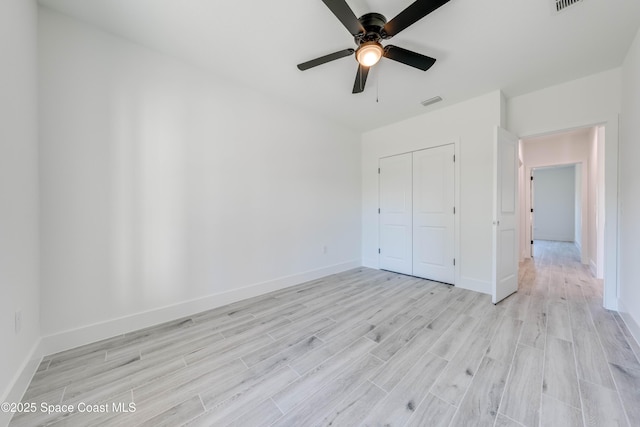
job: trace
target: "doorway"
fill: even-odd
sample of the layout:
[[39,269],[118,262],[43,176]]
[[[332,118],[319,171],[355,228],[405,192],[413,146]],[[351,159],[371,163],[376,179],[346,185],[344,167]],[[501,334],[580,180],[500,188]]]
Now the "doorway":
[[[576,197],[581,197],[582,203],[575,203],[575,224],[574,242],[580,253],[581,263],[587,267],[594,277],[604,279],[604,307],[611,309],[617,309],[617,195],[615,191],[617,187],[617,127],[603,124],[537,136],[525,137],[521,139],[521,155],[522,167],[520,176],[521,186],[525,193],[521,200],[521,260],[536,254],[532,247],[535,234],[531,224],[535,221],[535,201],[536,197],[535,180],[533,185],[534,191],[532,196],[530,179],[535,169],[574,165],[576,173]],[[612,141],[606,141],[608,128],[612,128]]]
[[582,253],[582,243],[583,239],[582,220],[583,201],[582,194],[582,163],[532,168],[530,180],[530,233],[532,237],[530,256],[535,258],[537,250],[535,241],[569,242],[575,245],[579,253]]

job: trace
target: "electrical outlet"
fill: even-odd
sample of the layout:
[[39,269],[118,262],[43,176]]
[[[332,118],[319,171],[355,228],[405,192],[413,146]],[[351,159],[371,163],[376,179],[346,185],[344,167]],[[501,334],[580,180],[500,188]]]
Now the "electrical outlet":
[[20,309],[17,309],[15,313],[15,334],[19,334],[22,328],[22,313]]

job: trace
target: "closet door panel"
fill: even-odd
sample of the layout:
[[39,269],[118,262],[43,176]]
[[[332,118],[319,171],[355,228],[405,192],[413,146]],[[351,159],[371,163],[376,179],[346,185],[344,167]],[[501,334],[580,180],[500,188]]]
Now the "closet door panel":
[[453,144],[419,151],[413,152],[413,275],[420,277],[452,284],[455,280],[454,252],[455,231],[454,226],[455,182],[454,155]]
[[413,236],[412,223],[412,155],[409,153],[380,159],[379,189],[380,213],[379,229],[380,249],[379,263],[381,269],[412,275],[412,240]]

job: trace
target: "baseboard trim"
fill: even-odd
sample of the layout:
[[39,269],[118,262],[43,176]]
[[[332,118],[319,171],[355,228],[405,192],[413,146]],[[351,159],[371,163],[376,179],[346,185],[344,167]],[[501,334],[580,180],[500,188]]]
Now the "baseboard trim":
[[375,269],[379,269],[379,262],[377,257],[375,258],[363,258],[362,261],[362,266]]
[[345,262],[263,282],[221,293],[214,294],[168,306],[163,307],[81,327],[71,330],[64,331],[43,337],[40,356],[51,354],[66,350],[133,331],[191,315],[242,300],[289,287],[361,266],[360,260],[352,260]]
[[575,243],[575,240],[573,236],[552,236],[540,235],[536,235],[534,239],[534,240],[555,241],[564,242]]
[[[40,364],[42,359],[41,352],[41,339],[38,339],[34,344],[27,357],[16,373],[11,383],[0,401],[1,402],[20,402]],[[8,426],[13,414],[0,411],[0,426]]]
[[[629,313],[621,299],[618,300],[619,313],[624,322],[629,330],[632,336],[636,341],[636,342],[640,347],[640,327]],[[637,356],[640,357],[640,355]]]
[[597,267],[596,263],[592,260],[590,260],[589,263],[589,267],[594,277],[597,277]]
[[456,285],[456,287],[481,293],[487,294],[491,294],[491,282],[487,281],[461,276],[459,281]]

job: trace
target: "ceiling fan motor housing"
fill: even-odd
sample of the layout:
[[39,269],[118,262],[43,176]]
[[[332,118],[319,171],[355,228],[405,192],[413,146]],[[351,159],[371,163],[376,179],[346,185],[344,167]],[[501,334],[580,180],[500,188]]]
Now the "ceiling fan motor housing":
[[378,41],[385,38],[383,35],[383,28],[387,21],[383,15],[378,13],[368,13],[357,19],[365,29],[365,34],[359,34],[354,37],[356,44],[360,45],[365,42]]

